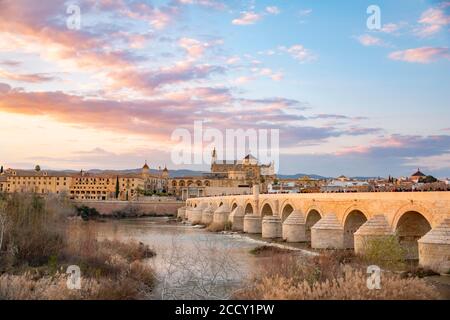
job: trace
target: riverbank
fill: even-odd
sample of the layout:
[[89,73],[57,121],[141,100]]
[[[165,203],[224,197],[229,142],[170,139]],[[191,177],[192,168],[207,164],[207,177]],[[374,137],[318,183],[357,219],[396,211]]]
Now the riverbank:
[[63,198],[44,198],[31,194],[14,194],[0,199],[0,299],[13,300],[58,300],[71,299],[102,300],[145,299],[151,296],[155,283],[155,275],[153,270],[145,261],[156,254],[149,247],[140,242],[99,239],[96,226],[91,222],[69,220],[68,216],[73,215],[73,207]]

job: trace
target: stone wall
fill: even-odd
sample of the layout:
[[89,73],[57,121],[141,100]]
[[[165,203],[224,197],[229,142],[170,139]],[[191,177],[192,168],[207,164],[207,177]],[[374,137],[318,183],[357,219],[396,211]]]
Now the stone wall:
[[97,209],[98,212],[103,215],[111,215],[114,211],[124,210],[128,209],[130,206],[137,209],[144,214],[153,215],[172,215],[176,216],[178,209],[184,206],[185,202],[183,201],[148,201],[144,202],[132,201],[89,201],[74,201],[75,204],[80,206],[85,205],[89,207]]

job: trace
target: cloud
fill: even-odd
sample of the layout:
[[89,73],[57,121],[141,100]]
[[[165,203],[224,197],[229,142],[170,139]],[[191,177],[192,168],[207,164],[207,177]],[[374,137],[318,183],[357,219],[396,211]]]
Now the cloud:
[[269,12],[267,13],[277,15],[281,13],[280,9],[278,7],[274,6],[269,6],[267,7],[266,8],[266,12]]
[[227,7],[226,6],[223,2],[214,0],[178,0],[176,1],[180,4],[191,5],[195,5],[209,7],[217,9],[224,9]]
[[218,45],[222,44],[223,42],[222,40],[218,40],[207,42],[202,42],[198,40],[191,38],[183,37],[178,42],[180,47],[184,49],[187,53],[189,58],[196,60],[203,56],[206,50],[215,46]]
[[242,12],[239,18],[232,20],[232,24],[237,25],[242,25],[240,26],[246,25],[250,25],[254,24],[260,20],[262,19],[262,15],[254,12]]
[[3,83],[0,83],[0,94],[4,94],[9,92],[10,90],[11,92],[12,87],[7,84]]
[[389,54],[389,58],[393,60],[397,60],[412,63],[419,63],[426,64],[441,59],[450,59],[450,52],[448,48],[436,47],[419,47],[421,48],[416,48],[400,51],[396,51]]
[[434,8],[430,8],[423,12],[419,20],[420,27],[415,30],[416,34],[420,37],[429,37],[439,32],[446,26],[450,24],[450,16],[445,13],[444,9],[448,4],[450,2],[445,2],[438,6]]
[[35,83],[48,82],[56,79],[52,76],[48,74],[43,73],[29,74],[21,74],[9,72],[5,70],[0,69],[0,78],[6,79],[8,80],[24,82]]
[[0,65],[2,65],[10,67],[17,67],[21,65],[21,62],[13,60],[4,60],[0,62]]
[[245,128],[260,129],[280,129],[282,136],[281,145],[286,146],[296,145],[300,142],[321,142],[328,138],[348,135],[357,136],[376,132],[369,128],[321,126],[305,125],[301,123],[309,119],[301,113],[307,109],[305,104],[297,100],[277,97],[256,99],[234,97],[229,89],[218,87],[199,87],[168,93],[163,97],[154,99],[121,101],[89,98],[57,92],[26,92],[20,89],[13,89],[7,85],[0,85],[0,111],[10,113],[36,117],[44,116],[57,122],[105,131],[110,131],[121,134],[134,135],[156,139],[162,143],[171,143],[170,136],[173,130],[181,127],[190,128],[195,121],[204,120],[209,126],[220,130]]
[[308,16],[314,11],[311,9],[304,9],[300,11],[299,10],[299,15],[305,17],[303,16]]
[[379,158],[388,157],[394,157],[405,158],[435,156],[450,152],[450,135],[419,136],[417,135],[403,135],[395,134],[390,136],[379,138],[363,146],[357,146],[349,147],[338,152],[337,155],[354,155],[352,156],[362,155]]
[[301,62],[306,62],[316,60],[317,58],[310,50],[306,49],[303,45],[297,44],[290,47],[288,47],[282,46],[278,49],[289,54],[295,59]]
[[188,61],[181,61],[172,66],[160,68],[156,70],[138,71],[140,72],[118,71],[108,73],[114,78],[114,84],[112,85],[112,89],[119,89],[124,87],[151,94],[157,89],[170,84],[175,84],[206,79],[214,74],[220,74],[225,71],[224,67],[205,64],[196,65]]
[[372,36],[367,34],[364,34],[355,38],[359,41],[359,43],[365,46],[384,46],[386,45],[383,40],[377,37]]
[[381,29],[382,32],[390,34],[395,32],[399,30],[402,27],[398,24],[392,23],[387,23],[389,24],[384,24]]

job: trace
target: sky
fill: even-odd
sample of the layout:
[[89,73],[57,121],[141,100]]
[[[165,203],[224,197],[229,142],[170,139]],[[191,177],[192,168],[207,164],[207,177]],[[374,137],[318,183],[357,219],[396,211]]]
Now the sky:
[[[328,176],[406,176],[418,169],[441,178],[450,176],[450,1],[400,0],[343,1],[233,0],[164,0],[142,1],[120,0],[41,0],[37,6],[34,0],[0,0],[0,115],[1,119],[0,164],[7,168],[32,168],[37,164],[46,169],[123,169],[140,167],[146,159],[152,168],[166,165],[170,169],[208,170],[208,164],[178,164],[173,161],[172,151],[180,143],[171,136],[177,128],[192,131],[195,121],[202,121],[204,126],[224,132],[228,129],[279,130],[279,174],[312,173]],[[379,19],[372,20],[371,4],[379,7]],[[214,144],[205,142],[203,146],[208,154]],[[380,24],[375,30],[369,20]]]

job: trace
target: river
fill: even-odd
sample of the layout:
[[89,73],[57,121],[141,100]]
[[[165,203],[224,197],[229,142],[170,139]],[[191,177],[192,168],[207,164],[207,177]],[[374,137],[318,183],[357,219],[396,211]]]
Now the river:
[[139,219],[111,220],[97,223],[99,236],[103,238],[122,240],[136,240],[148,245],[156,252],[156,256],[148,260],[156,272],[158,281],[152,299],[227,299],[251,278],[253,272],[269,258],[256,256],[250,253],[250,250],[263,244],[263,242],[238,234],[230,234],[214,233],[188,225],[173,223],[168,223],[168,218],[143,218]]

